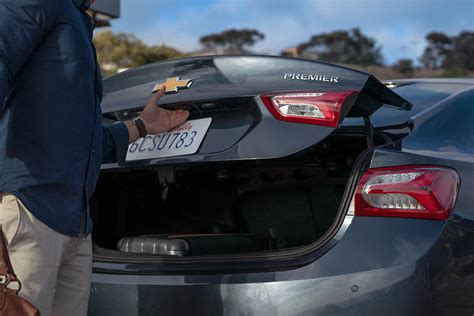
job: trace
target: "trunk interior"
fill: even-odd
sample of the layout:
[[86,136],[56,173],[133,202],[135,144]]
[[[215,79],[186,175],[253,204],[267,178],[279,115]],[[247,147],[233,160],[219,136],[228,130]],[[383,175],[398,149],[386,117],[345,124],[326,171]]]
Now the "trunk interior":
[[355,160],[367,146],[367,139],[363,133],[349,135],[334,134],[311,149],[285,159],[243,161],[193,165],[162,166],[128,169],[115,169],[103,170],[91,206],[94,228],[93,238],[97,251],[119,256],[125,252],[146,255],[179,257],[183,256],[222,255],[262,252],[276,252],[312,244],[327,232],[336,218],[347,181]]

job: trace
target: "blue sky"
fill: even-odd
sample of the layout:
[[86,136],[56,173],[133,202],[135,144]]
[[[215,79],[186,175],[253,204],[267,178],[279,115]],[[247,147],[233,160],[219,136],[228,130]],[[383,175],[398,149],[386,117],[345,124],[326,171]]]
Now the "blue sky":
[[112,22],[112,31],[131,32],[149,44],[157,44],[164,43],[185,51],[200,50],[199,36],[217,32],[230,28],[255,28],[264,33],[266,38],[254,47],[254,51],[266,54],[277,54],[283,49],[308,40],[312,34],[354,27],[360,27],[364,33],[376,39],[383,48],[385,62],[390,64],[401,58],[409,58],[417,60],[421,54],[425,45],[424,35],[434,29],[454,36],[462,30],[474,30],[474,0],[315,0],[122,0],[122,17]]

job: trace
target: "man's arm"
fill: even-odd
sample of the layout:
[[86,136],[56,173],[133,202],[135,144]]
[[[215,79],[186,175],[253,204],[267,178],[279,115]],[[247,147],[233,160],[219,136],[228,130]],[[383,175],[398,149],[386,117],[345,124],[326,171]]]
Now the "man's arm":
[[0,0],[0,117],[6,109],[6,101],[12,81],[27,59],[43,37],[53,25],[56,19],[55,6],[57,5],[54,1],[46,0]]
[[[103,163],[121,162],[125,161],[127,149],[129,144],[139,139],[139,130],[129,119],[128,121],[117,123],[103,128]],[[189,117],[189,112],[180,110],[174,111],[167,110],[160,108],[157,104],[160,99],[164,94],[165,88],[163,87],[160,91],[155,94],[149,101],[140,115],[143,121],[148,134],[158,134],[169,130],[183,123]]]

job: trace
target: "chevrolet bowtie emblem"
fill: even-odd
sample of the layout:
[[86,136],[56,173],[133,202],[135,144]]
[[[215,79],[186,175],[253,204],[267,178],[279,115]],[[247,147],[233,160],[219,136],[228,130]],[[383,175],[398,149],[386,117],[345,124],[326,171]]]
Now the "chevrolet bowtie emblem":
[[152,93],[154,93],[158,91],[164,86],[166,87],[165,93],[175,93],[179,92],[180,89],[185,89],[190,88],[193,82],[193,79],[183,80],[180,79],[180,77],[172,77],[174,78],[169,78],[164,82],[163,82],[156,84],[152,91]]

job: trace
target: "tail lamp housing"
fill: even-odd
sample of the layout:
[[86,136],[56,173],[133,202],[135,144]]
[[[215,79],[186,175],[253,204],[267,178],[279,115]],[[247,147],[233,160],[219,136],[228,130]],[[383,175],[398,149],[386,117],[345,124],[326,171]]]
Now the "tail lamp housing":
[[358,91],[350,90],[344,91],[307,92],[293,92],[287,93],[262,95],[262,100],[270,112],[279,120],[289,122],[319,125],[333,127],[338,127],[340,122],[341,111],[343,103],[351,97],[355,97]]
[[355,216],[372,216],[395,217],[446,220],[454,207],[458,191],[460,179],[456,171],[450,168],[438,166],[418,165],[414,166],[399,166],[370,169],[364,173],[357,187],[355,197]]

